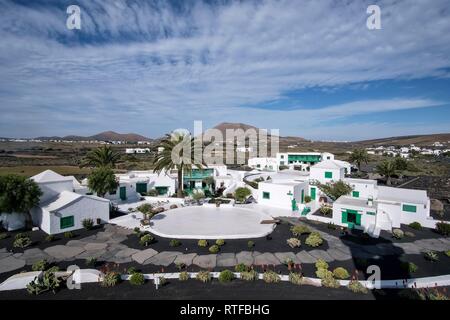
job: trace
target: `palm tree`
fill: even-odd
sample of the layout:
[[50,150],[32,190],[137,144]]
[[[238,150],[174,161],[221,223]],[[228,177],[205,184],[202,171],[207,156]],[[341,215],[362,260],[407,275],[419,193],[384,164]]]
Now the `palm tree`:
[[120,158],[120,154],[112,150],[111,146],[103,146],[89,152],[84,159],[81,166],[83,167],[87,166],[102,167],[109,167],[113,168],[119,159]]
[[[195,163],[194,159],[194,155],[202,150],[196,150],[196,147],[194,143],[195,140],[186,134],[176,133],[166,135],[166,136],[157,147],[157,149],[161,150],[155,157],[153,161],[154,171],[159,174],[163,171],[166,172],[173,169],[177,169],[177,178],[178,184],[177,193],[177,197],[182,198],[183,196],[183,173],[191,171],[193,166],[194,166],[202,170],[204,163]],[[185,149],[189,150],[190,154],[184,154]]]
[[376,172],[377,172],[386,178],[386,183],[389,187],[391,184],[391,178],[396,172],[396,166],[394,161],[392,160],[384,160],[376,166]]
[[358,171],[361,171],[361,163],[365,163],[367,164],[369,160],[369,155],[368,155],[366,150],[362,148],[358,148],[353,150],[350,156],[350,162],[356,163],[358,168]]

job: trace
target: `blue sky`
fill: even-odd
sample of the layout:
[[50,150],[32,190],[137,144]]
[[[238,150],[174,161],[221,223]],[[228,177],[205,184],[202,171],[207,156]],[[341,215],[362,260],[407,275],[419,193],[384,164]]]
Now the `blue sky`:
[[[176,128],[192,129],[194,120],[202,120],[205,129],[221,122],[242,122],[268,129],[280,129],[280,134],[300,136],[316,140],[356,140],[401,135],[450,132],[450,0],[375,1],[381,7],[382,30],[366,29],[366,7],[374,1],[359,0],[342,2],[330,0],[306,1],[104,1],[81,0],[73,1],[20,1],[0,0],[0,137],[30,137],[46,135],[90,135],[106,130],[137,133],[156,138]],[[66,25],[66,7],[75,3],[81,7],[81,30],[67,30]]]

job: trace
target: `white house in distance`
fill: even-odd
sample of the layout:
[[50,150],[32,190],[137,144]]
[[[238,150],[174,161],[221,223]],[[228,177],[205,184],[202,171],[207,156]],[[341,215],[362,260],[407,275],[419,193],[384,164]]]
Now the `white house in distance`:
[[277,158],[269,157],[256,157],[252,158],[248,158],[248,166],[255,169],[259,169],[266,170],[275,171],[278,169],[278,165]]
[[109,216],[110,204],[109,200],[94,196],[85,195],[74,192],[79,186],[79,184],[74,184],[74,178],[62,176],[50,170],[47,170],[30,178],[38,184],[43,193],[38,206],[31,209],[32,223],[48,234],[54,234],[83,228],[82,223],[83,219],[93,219],[94,225],[109,222]]

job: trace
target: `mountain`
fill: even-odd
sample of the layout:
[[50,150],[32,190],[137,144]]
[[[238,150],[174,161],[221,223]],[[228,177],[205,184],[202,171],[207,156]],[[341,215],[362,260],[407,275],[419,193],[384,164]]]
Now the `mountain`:
[[436,142],[440,142],[448,145],[450,141],[450,133],[443,133],[439,134],[417,135],[391,137],[376,139],[357,141],[356,143],[364,145],[394,145],[392,146],[401,145],[408,145],[413,144],[419,146],[429,146]]
[[86,136],[70,135],[62,137],[55,136],[49,137],[40,137],[34,138],[40,140],[59,140],[80,141],[92,140],[105,141],[125,141],[129,142],[146,141],[151,141],[152,139],[133,133],[129,133],[123,134],[112,131],[106,131],[90,136]]
[[224,122],[219,124],[214,127],[213,128],[221,131],[224,137],[225,137],[226,131],[227,129],[238,130],[236,129],[241,129],[245,131],[249,129],[253,129],[256,130],[257,133],[259,129],[258,128],[251,125],[249,125],[241,123],[232,123]]

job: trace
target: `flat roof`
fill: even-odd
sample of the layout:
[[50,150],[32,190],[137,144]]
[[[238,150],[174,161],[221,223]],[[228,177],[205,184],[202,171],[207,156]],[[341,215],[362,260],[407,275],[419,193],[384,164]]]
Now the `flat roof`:
[[423,204],[427,204],[429,199],[425,190],[406,189],[400,188],[382,186],[378,186],[378,200],[392,201],[396,202],[407,203]]
[[377,204],[376,201],[373,201],[373,205],[371,206],[368,205],[367,200],[363,199],[355,198],[348,196],[342,196],[336,200],[335,203],[340,204],[351,206],[367,208],[372,208],[376,209],[377,208]]
[[377,185],[377,181],[372,179],[367,179],[349,178],[345,178],[344,181],[351,183],[368,184]]

